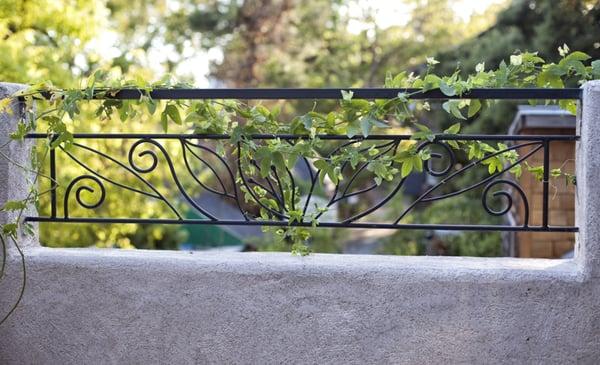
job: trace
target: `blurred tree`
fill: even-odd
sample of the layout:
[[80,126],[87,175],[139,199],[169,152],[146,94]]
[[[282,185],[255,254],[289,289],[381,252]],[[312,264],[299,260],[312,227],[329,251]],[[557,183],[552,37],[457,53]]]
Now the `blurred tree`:
[[[103,54],[103,50],[90,47],[110,25],[107,19],[109,11],[104,2],[83,0],[71,1],[42,0],[38,1],[14,0],[2,0],[0,4],[0,55],[0,80],[32,84],[48,80],[61,87],[80,87],[79,80],[90,73],[91,68],[100,64],[114,67],[113,72],[124,77],[150,77],[154,72],[147,68],[137,66],[121,67]],[[149,248],[175,248],[185,237],[174,227],[139,227],[135,225],[71,225],[63,227],[41,224],[41,240],[45,245],[88,246],[92,245]],[[86,121],[98,119],[94,116],[92,105],[81,105],[87,116],[72,123],[78,131],[115,132],[128,128],[139,131],[155,131],[157,123],[148,123],[150,115],[141,115],[126,125],[119,122],[117,117],[91,124]],[[122,197],[118,192],[107,197],[102,209],[117,209],[121,215],[143,216],[150,211],[157,215],[166,214],[166,208],[151,202],[140,201],[136,204],[123,204]],[[123,176],[123,172],[108,161],[89,155],[84,161],[93,169],[103,172],[105,176],[135,185],[135,179]],[[59,152],[57,161],[61,173],[68,177],[78,176],[85,171],[77,168],[64,154]],[[167,178],[168,169],[161,169],[149,180],[158,185]],[[113,151],[123,148],[119,143],[108,142],[98,150]],[[70,180],[66,178],[60,181],[59,193],[63,193]],[[49,197],[47,193],[41,197],[42,206],[48,206]],[[102,144],[97,141],[86,141],[86,145],[95,148]],[[40,192],[48,189],[49,183],[45,180],[40,186]],[[73,206],[77,215],[86,209]],[[92,201],[95,196],[86,196]]]
[[50,0],[31,1],[17,0],[2,0],[0,4],[0,49],[0,80],[27,83],[33,83],[48,80],[65,87],[72,87],[82,72],[75,59],[84,51],[84,45],[94,37],[105,24],[102,19],[107,15],[105,9],[100,2],[81,0],[67,2]]
[[[381,85],[386,72],[399,72],[420,64],[426,56],[440,49],[447,49],[482,31],[492,23],[497,9],[493,9],[478,17],[465,21],[452,9],[452,2],[447,0],[407,0],[398,5],[405,7],[410,14],[406,22],[399,20],[398,24],[387,27],[379,26],[373,8],[366,8],[360,16],[349,16],[351,9],[366,5],[362,2],[321,0],[306,2],[294,0],[261,0],[226,3],[216,1],[211,4],[198,5],[190,14],[183,6],[176,19],[187,19],[187,27],[173,22],[169,22],[175,31],[184,31],[185,36],[192,37],[191,32],[200,32],[204,41],[202,45],[206,47],[217,45],[223,49],[224,58],[212,64],[212,76],[230,86],[278,86],[283,87],[366,86]],[[358,32],[351,30],[351,24],[359,24]]]
[[[517,50],[526,51],[537,51],[541,57],[549,61],[558,61],[559,57],[557,48],[565,43],[572,49],[576,49],[587,53],[595,59],[600,57],[600,2],[593,0],[514,0],[510,6],[499,14],[497,23],[471,40],[466,41],[449,51],[439,52],[437,58],[439,59],[442,72],[452,72],[455,66],[460,63],[463,72],[472,72],[478,63],[485,62],[487,68],[496,68],[505,56]],[[489,109],[476,119],[468,129],[473,132],[486,133],[505,133],[512,119],[505,116],[514,115],[517,106],[513,103],[501,103],[495,108]],[[451,121],[447,118],[441,118],[446,122],[441,126],[448,125]]]
[[[359,0],[317,0],[309,2],[297,0],[201,0],[157,0],[49,1],[5,0],[0,3],[0,53],[0,80],[31,83],[48,79],[62,87],[78,87],[77,80],[97,67],[107,68],[125,78],[152,79],[158,72],[173,71],[185,60],[207,50],[219,49],[225,57],[212,63],[211,76],[228,86],[241,87],[253,86],[308,87],[341,86],[371,86],[381,84],[386,71],[396,72],[419,67],[426,56],[459,44],[485,29],[493,22],[497,8],[466,21],[454,11],[453,2],[448,0],[406,0],[402,2],[410,16],[391,26],[380,26],[374,11]],[[144,242],[152,242],[168,234],[166,229],[161,233],[136,226],[89,226],[80,226],[74,231],[42,229],[49,244],[53,242],[70,242],[85,246],[91,244],[146,247]],[[93,124],[76,121],[76,128],[92,132],[154,131],[157,125],[149,115],[141,115],[133,122],[122,124],[113,119]],[[149,210],[161,216],[161,208],[141,202],[124,205],[123,215],[144,216]],[[99,161],[93,165],[111,176],[119,176],[119,170]],[[118,205],[120,196],[107,196],[106,206],[112,209]],[[155,177],[159,183],[168,177],[163,170]],[[364,10],[361,14],[351,11],[358,8]]]

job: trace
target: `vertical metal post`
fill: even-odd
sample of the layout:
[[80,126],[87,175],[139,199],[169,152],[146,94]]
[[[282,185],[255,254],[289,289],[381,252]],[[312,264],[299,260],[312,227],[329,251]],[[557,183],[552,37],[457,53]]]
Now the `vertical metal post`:
[[50,166],[51,188],[50,194],[51,196],[51,217],[56,219],[57,211],[57,203],[56,190],[58,186],[56,179],[56,159],[55,148],[51,148],[50,153]]
[[550,153],[549,155],[550,147],[550,142],[546,137],[544,140],[544,159],[543,163],[544,167],[543,174],[543,192],[542,223],[542,227],[547,228],[548,226],[548,212],[549,189],[550,161]]

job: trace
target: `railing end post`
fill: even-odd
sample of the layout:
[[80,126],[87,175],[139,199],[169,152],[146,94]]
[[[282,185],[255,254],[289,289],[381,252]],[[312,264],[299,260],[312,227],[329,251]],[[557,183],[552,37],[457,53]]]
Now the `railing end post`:
[[[8,200],[21,200],[27,197],[31,187],[32,173],[23,169],[31,167],[31,156],[34,140],[26,139],[19,142],[10,140],[10,135],[17,127],[18,122],[27,117],[23,107],[23,103],[15,97],[8,108],[12,109],[7,112],[0,112],[0,151],[4,154],[0,158],[0,207]],[[18,91],[29,87],[23,84],[7,83],[0,82],[0,99],[8,98]],[[40,246],[37,231],[37,224],[34,224],[33,235],[21,235],[18,243],[22,247],[31,247]],[[17,214],[10,212],[0,212],[0,224],[10,223],[17,219]],[[37,215],[34,208],[27,211],[27,215]]]
[[586,82],[582,87],[583,92],[579,107],[577,119],[577,132],[580,137],[576,149],[576,205],[575,209],[576,225],[580,228],[576,240],[575,256],[584,273],[593,277],[600,277],[600,80]]

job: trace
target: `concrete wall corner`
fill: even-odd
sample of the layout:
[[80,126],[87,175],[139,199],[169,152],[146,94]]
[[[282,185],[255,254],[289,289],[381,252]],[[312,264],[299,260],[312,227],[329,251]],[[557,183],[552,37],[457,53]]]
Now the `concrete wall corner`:
[[[17,124],[26,117],[23,103],[16,98],[13,98],[10,105],[10,111],[0,112],[0,151],[3,156],[0,156],[0,206],[9,200],[20,200],[25,198],[29,192],[33,180],[34,174],[26,169],[31,168],[31,156],[34,140],[14,141],[10,140],[10,134],[17,128]],[[23,84],[5,83],[0,83],[0,99],[9,98],[18,91],[29,87]],[[37,226],[35,226],[36,233],[32,236],[22,236],[19,240],[20,247],[34,247],[39,246],[39,240],[37,234]],[[17,217],[16,213],[12,213],[0,212],[0,224],[3,224],[15,221]],[[32,208],[28,214],[35,214],[35,209]]]
[[600,80],[587,82],[582,88],[583,94],[578,115],[577,126],[577,133],[581,136],[576,148],[576,179],[577,183],[576,202],[576,224],[579,228],[579,233],[577,234],[575,255],[578,263],[583,273],[594,278],[600,278]]

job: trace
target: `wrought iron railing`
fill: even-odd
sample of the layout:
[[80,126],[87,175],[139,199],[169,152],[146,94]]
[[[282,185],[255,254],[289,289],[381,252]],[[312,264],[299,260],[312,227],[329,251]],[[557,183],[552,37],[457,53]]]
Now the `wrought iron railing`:
[[[571,135],[437,135],[433,141],[420,141],[418,149],[429,147],[434,153],[424,166],[424,173],[436,180],[398,209],[389,209],[392,200],[397,199],[411,179],[398,175],[393,181],[378,184],[369,179],[368,162],[354,167],[344,165],[348,177],[324,190],[319,188],[318,171],[310,159],[301,157],[296,167],[286,171],[289,183],[284,186],[275,169],[267,176],[250,175],[242,163],[257,164],[253,159],[243,162],[239,155],[246,146],[238,142],[235,154],[218,153],[213,146],[214,141],[230,141],[229,135],[165,134],[75,134],[71,149],[55,148],[49,155],[49,173],[54,181],[60,181],[63,165],[57,165],[57,155],[62,154],[83,172],[76,176],[66,176],[68,180],[61,189],[53,182],[47,215],[27,217],[28,221],[47,222],[185,224],[292,226],[312,226],[316,223],[322,227],[514,231],[576,232],[578,227],[552,224],[549,214],[550,147],[554,141],[576,141],[580,137]],[[520,203],[521,220],[519,225],[491,224],[407,222],[406,218],[416,209],[431,203],[475,192],[480,192],[482,213],[492,216],[503,216]],[[155,100],[166,99],[341,99],[341,89],[171,89],[152,91],[151,95]],[[477,89],[458,97],[449,97],[436,90],[412,94],[412,99],[443,99],[460,98],[529,100],[534,99],[581,99],[580,89]],[[134,204],[137,199],[151,199],[165,206],[170,218],[120,217],[117,211],[106,216],[77,216],[69,210],[73,203],[92,211],[104,204],[107,193],[122,194],[122,200]],[[510,169],[525,162],[535,154],[543,154],[541,221],[532,223],[529,196],[509,174]],[[338,135],[320,135],[319,139],[333,143],[328,157],[332,157],[344,147],[361,142],[378,148],[376,159],[395,154],[403,141],[411,139],[411,135],[373,135],[366,137],[350,137]],[[457,168],[455,151],[448,145],[448,141],[504,142],[506,147]],[[492,174],[480,174],[477,181],[450,191],[446,188],[457,180],[479,168],[484,168],[486,160],[511,151],[519,151],[519,158]],[[197,197],[199,192],[211,194],[229,203],[239,213],[237,218],[222,217],[209,206],[204,206]],[[76,151],[107,161],[121,169],[135,185],[110,177],[101,169],[89,165]],[[372,99],[387,99],[396,97],[400,89],[351,89],[354,93],[353,98]],[[322,207],[333,208],[346,205],[360,196],[370,196],[368,204],[333,215],[314,209],[317,199]],[[90,146],[91,140],[120,140],[122,155],[114,155]],[[310,137],[302,135],[252,135],[251,140],[281,139],[291,144]],[[170,177],[158,186],[149,179],[162,163]],[[121,99],[137,99],[140,95],[139,90],[122,90],[113,97]],[[257,186],[276,204],[266,206],[256,192]],[[286,204],[285,189],[303,198]],[[247,204],[269,211],[270,220],[263,218]],[[96,192],[95,200],[91,203],[82,198],[83,191]],[[163,192],[165,188],[176,191],[177,204]],[[302,210],[302,217],[290,219],[290,210]],[[33,133],[26,137],[34,139],[46,139],[48,135]],[[211,176],[212,184],[199,177],[200,171]],[[186,211],[194,211],[199,218],[189,218]],[[189,180],[195,185],[190,189]]]

